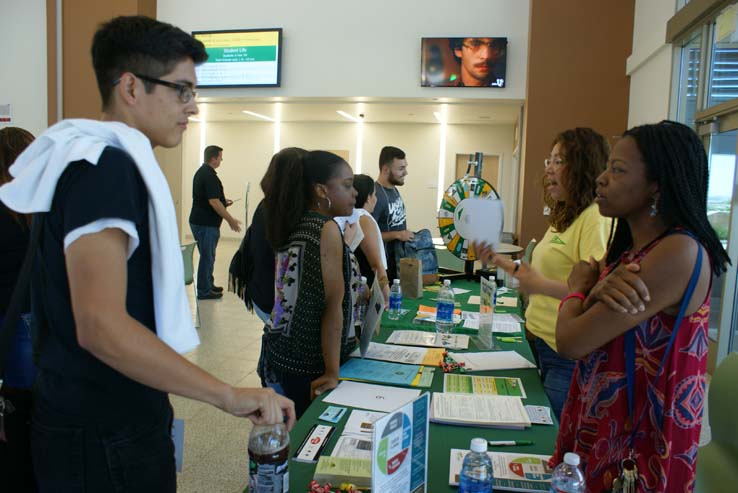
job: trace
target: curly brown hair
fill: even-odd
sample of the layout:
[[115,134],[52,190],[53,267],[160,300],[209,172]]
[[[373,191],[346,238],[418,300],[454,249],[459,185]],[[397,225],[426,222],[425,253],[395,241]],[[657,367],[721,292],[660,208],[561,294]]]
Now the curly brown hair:
[[[16,159],[34,139],[33,134],[19,127],[5,127],[0,130],[0,185],[10,182],[12,178],[9,171],[10,166],[14,163]],[[7,208],[6,209],[14,219],[20,223],[30,224],[30,215],[21,215]]]
[[562,185],[567,193],[566,201],[560,202],[556,201],[546,192],[544,182],[544,204],[550,208],[549,223],[557,232],[564,232],[574,221],[593,201],[595,197],[596,178],[605,170],[609,154],[609,146],[606,140],[602,135],[590,128],[582,128],[578,127],[560,132],[553,141],[552,147],[560,143],[562,158],[565,164],[562,175]]

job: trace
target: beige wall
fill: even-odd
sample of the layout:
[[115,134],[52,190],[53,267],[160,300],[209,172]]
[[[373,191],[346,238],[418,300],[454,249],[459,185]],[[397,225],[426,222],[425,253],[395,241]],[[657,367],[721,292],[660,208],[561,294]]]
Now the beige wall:
[[[409,227],[415,230],[426,228],[437,234],[436,213],[440,125],[434,124],[365,124],[362,156],[364,173],[376,178],[379,149],[385,145],[395,145],[406,151],[409,167],[409,176],[401,192],[407,206]],[[270,123],[223,123],[207,123],[205,145],[215,144],[224,148],[224,160],[218,172],[228,199],[243,198],[246,182],[251,183],[249,216],[253,213],[254,207],[263,196],[258,184],[266,169],[273,152],[274,125]],[[504,198],[511,197],[510,204],[515,204],[516,183],[512,182],[515,175],[512,169],[513,126],[471,125],[449,125],[447,132],[446,157],[446,186],[450,183],[454,170],[455,154],[480,151],[501,156],[503,171],[503,186],[500,191]],[[282,123],[281,128],[281,147],[297,146],[309,149],[348,150],[350,164],[355,168],[356,158],[356,125],[349,123],[306,123]],[[184,235],[189,235],[188,218],[192,201],[192,178],[202,160],[200,153],[200,124],[192,124],[185,136],[182,147],[182,201],[181,215]],[[242,200],[233,206],[232,214],[242,220],[244,213]],[[225,237],[239,237],[243,234],[232,233],[225,223],[220,232]],[[508,207],[505,214],[512,218],[512,208]],[[507,230],[512,230],[512,220],[507,220]]]
[[[46,129],[47,100],[46,95],[46,9],[44,0],[0,0],[0,46],[2,46],[2,68],[0,68],[0,104],[10,104],[13,118],[10,125],[24,128],[37,135]],[[0,128],[7,125],[0,122]]]
[[669,117],[669,110],[673,54],[672,45],[665,43],[666,23],[676,11],[676,0],[636,0],[635,5],[633,43],[632,53],[627,62],[627,73],[631,78],[628,127],[646,123],[656,122]]

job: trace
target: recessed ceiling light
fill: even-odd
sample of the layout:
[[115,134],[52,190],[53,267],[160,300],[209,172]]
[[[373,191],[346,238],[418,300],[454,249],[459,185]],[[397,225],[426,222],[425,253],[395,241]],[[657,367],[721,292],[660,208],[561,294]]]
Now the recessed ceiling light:
[[346,112],[341,110],[337,110],[336,112],[343,117],[351,121],[358,123],[362,120]]
[[273,122],[276,121],[272,118],[265,115],[250,111],[246,110],[242,110],[242,113],[262,119],[268,121]]

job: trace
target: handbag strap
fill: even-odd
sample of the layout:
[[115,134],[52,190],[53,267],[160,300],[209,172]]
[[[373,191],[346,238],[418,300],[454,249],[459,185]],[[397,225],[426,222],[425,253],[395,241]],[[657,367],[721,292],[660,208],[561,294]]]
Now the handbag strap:
[[[630,438],[630,447],[632,451],[636,433],[645,415],[645,407],[637,423],[634,424],[634,397],[635,375],[635,355],[636,351],[635,346],[635,328],[634,328],[625,333],[625,359],[629,418],[630,422],[633,426]],[[698,252],[694,268],[691,276],[666,348],[660,365],[653,383],[654,388],[656,386],[664,370],[666,362],[669,355],[685,313],[691,299],[699,278],[703,254],[702,249],[698,241]],[[660,430],[663,424],[663,410],[657,417]],[[687,233],[689,236],[695,238],[691,234]]]
[[41,213],[34,216],[32,224],[29,244],[26,253],[14,290],[9,302],[0,332],[0,386],[2,386],[2,382],[11,348],[21,315],[21,311],[28,297],[31,271],[34,257],[39,245],[42,227],[42,221],[45,214]]

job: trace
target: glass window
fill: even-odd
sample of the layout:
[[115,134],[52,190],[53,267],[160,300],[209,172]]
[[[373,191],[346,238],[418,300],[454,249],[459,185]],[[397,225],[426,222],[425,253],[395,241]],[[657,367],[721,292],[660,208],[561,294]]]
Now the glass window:
[[738,97],[738,4],[734,4],[724,9],[718,16],[713,27],[713,44],[708,81],[708,102],[707,107],[711,107]]
[[[709,152],[709,177],[707,203],[708,220],[727,250],[733,195],[733,187],[736,164],[736,148],[738,144],[738,129],[715,134],[710,137]],[[711,306],[709,326],[709,335],[711,339],[717,340],[722,304],[724,281],[723,277],[714,279],[711,295]],[[730,312],[725,316],[730,317]]]
[[689,4],[689,0],[678,0],[677,3],[677,11],[681,10],[688,2]]
[[698,30],[682,47],[679,66],[679,78],[677,102],[677,120],[689,126],[694,126],[694,117],[697,106],[697,101],[699,77],[699,70],[702,39],[701,30]]

